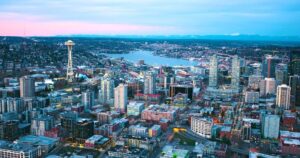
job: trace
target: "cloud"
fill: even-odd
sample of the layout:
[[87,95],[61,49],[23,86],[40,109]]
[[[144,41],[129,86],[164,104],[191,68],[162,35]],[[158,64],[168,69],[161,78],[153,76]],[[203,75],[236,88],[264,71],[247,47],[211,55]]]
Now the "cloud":
[[26,16],[26,18],[21,20],[17,20],[6,18],[9,17],[14,17],[18,19],[19,14],[9,14],[0,16],[0,18],[4,20],[0,20],[0,30],[2,30],[0,35],[15,36],[25,35],[34,36],[48,36],[59,35],[82,34],[140,34],[149,34],[154,33],[161,34],[168,31],[175,30],[175,28],[170,27],[166,27],[143,25],[121,24],[97,23],[77,21],[66,21],[68,22],[60,21],[46,21],[40,20],[39,21],[40,17],[34,16],[30,17]]
[[[46,23],[56,25],[63,23],[69,23],[76,22],[89,25],[113,25],[140,26],[138,30],[145,30],[145,32],[141,31],[135,33],[147,34],[149,33],[156,34],[229,34],[233,32],[238,32],[242,34],[256,34],[279,35],[300,35],[299,26],[300,28],[300,0],[294,0],[277,1],[271,0],[253,0],[249,1],[239,0],[188,0],[184,1],[180,0],[88,0],[30,0],[22,1],[16,0],[0,1],[0,21],[2,24],[7,20],[12,19],[16,22],[29,21],[34,21],[34,25],[27,24],[33,27]],[[114,33],[118,33],[121,31],[104,29],[106,34]],[[86,28],[91,31],[83,30],[87,32],[95,31],[96,34],[100,32],[94,29]],[[149,29],[141,29],[141,25]],[[127,33],[133,33],[130,28]],[[6,15],[19,15],[17,16],[8,16],[5,18]]]

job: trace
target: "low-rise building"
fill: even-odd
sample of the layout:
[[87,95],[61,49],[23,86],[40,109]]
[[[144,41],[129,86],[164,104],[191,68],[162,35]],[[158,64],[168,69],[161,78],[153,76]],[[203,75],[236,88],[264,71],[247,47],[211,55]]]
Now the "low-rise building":
[[55,147],[58,143],[58,139],[46,137],[45,136],[41,136],[27,135],[28,136],[21,137],[18,141],[19,143],[26,144],[34,146],[39,146],[43,155],[46,154]]
[[175,158],[173,157],[180,158],[188,158],[190,153],[188,150],[174,148],[174,147],[170,145],[166,145],[163,149],[162,153],[161,154],[160,158]]
[[161,126],[159,125],[153,125],[149,130],[149,137],[154,137],[158,136],[161,132]]
[[206,138],[211,138],[211,131],[213,124],[213,122],[211,118],[205,118],[197,117],[193,116],[191,119],[191,130],[197,134]]
[[172,122],[174,121],[177,115],[178,109],[179,108],[172,107],[165,105],[150,105],[147,109],[143,110],[142,114],[142,118],[143,120],[159,122],[163,118],[168,120]]
[[98,148],[105,147],[109,142],[109,138],[105,137],[101,135],[93,135],[92,137],[88,138],[85,142],[85,147],[88,148]]
[[129,115],[135,116],[139,116],[144,108],[144,102],[140,102],[132,101],[127,105],[127,115],[131,116]]
[[109,157],[122,158],[126,157],[127,158],[138,158],[136,157],[143,158],[149,158],[149,152],[146,150],[145,149],[132,147],[126,148],[123,146],[119,146],[119,145],[114,147],[109,150],[108,151],[108,155]]
[[15,143],[11,144],[7,143],[8,144],[4,144],[0,145],[0,157],[3,158],[39,158],[42,156],[41,147],[37,146],[27,145],[29,144]]

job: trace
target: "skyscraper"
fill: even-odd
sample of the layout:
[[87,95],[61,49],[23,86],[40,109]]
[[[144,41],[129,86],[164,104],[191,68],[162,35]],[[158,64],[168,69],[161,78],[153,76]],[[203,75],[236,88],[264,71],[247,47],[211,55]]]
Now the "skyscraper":
[[232,72],[231,87],[233,89],[239,89],[240,75],[240,60],[238,56],[236,55],[235,55],[232,60]]
[[278,64],[275,69],[276,70],[275,73],[275,77],[277,84],[278,85],[283,84],[287,84],[288,82],[288,66],[285,64]]
[[263,70],[262,72],[264,77],[269,78],[275,78],[275,70],[276,66],[280,61],[280,60],[277,56],[267,55],[266,55],[264,60],[263,61],[262,66]]
[[170,85],[170,84],[174,84],[175,82],[175,77],[171,74],[166,74],[164,78],[164,89],[169,89]]
[[70,82],[72,82],[74,77],[72,61],[72,48],[75,44],[73,41],[69,40],[65,42],[66,47],[67,45],[68,51],[68,59],[67,72],[66,79]]
[[108,103],[113,99],[114,95],[114,81],[112,79],[108,78],[104,78],[101,82],[101,102],[104,103]]
[[277,139],[279,134],[280,117],[277,115],[267,115],[262,118],[262,125],[263,137],[266,138],[273,138]]
[[211,56],[210,60],[209,71],[209,86],[212,87],[217,87],[218,85],[218,59],[216,55],[212,55],[214,56]]
[[292,88],[288,86],[284,84],[282,85],[277,86],[276,104],[278,107],[282,107],[283,109],[288,110],[290,109],[290,100],[291,94],[290,96],[291,89]]
[[265,78],[265,79],[260,81],[260,96],[270,95],[274,95],[276,91],[276,82],[274,78]]
[[145,75],[144,80],[144,94],[155,94],[156,92],[156,77],[154,73],[150,72],[149,72]]
[[85,109],[90,109],[94,106],[95,102],[95,93],[92,91],[85,91],[87,92],[83,92],[82,95],[82,105],[84,105]]
[[300,75],[300,49],[296,50],[294,50],[290,52],[290,56],[289,71],[290,75]]
[[116,110],[122,113],[125,113],[127,104],[128,102],[128,88],[127,84],[118,84],[120,85],[115,88],[114,89],[114,106]]
[[35,95],[35,82],[34,78],[33,78],[29,76],[23,76],[25,77],[21,77],[20,80],[20,97],[34,97]]
[[289,79],[289,85],[291,88],[291,101],[292,105],[296,106],[300,106],[300,76],[298,75],[292,75],[294,76],[290,76]]

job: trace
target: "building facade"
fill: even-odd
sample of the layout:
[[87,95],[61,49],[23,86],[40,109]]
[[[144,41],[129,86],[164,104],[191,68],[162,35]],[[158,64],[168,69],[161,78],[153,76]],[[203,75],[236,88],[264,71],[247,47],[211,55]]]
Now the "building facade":
[[114,81],[112,79],[108,78],[104,78],[101,82],[101,102],[104,103],[110,103],[112,100],[114,96]]
[[81,100],[83,107],[84,105],[85,109],[91,109],[95,104],[95,93],[92,91],[85,91],[87,92],[83,92],[82,95],[82,102]]
[[235,55],[232,60],[232,71],[231,88],[234,89],[239,89],[240,81],[240,60],[238,56],[236,55]]
[[206,118],[194,117],[194,115],[191,119],[191,130],[197,134],[206,138],[211,138],[211,130],[213,125],[213,121],[209,118]]
[[279,134],[280,118],[278,115],[267,115],[262,118],[262,125],[263,137],[266,138],[277,139]]
[[212,55],[214,56],[211,56],[210,60],[209,69],[209,86],[212,87],[217,87],[218,85],[218,59],[216,55]]
[[286,110],[289,110],[290,108],[291,89],[292,88],[284,84],[283,85],[279,85],[277,88],[276,103],[277,106]]
[[116,110],[122,113],[125,113],[127,108],[126,109],[128,102],[128,85],[126,84],[119,84],[119,86],[115,88],[114,89],[114,104],[115,110]]
[[144,94],[156,94],[156,77],[154,73],[150,72],[146,74],[144,80]]
[[33,78],[29,76],[23,76],[25,77],[21,77],[20,80],[20,97],[34,97],[35,95],[35,82],[34,78]]
[[276,89],[276,82],[274,78],[265,78],[265,79],[260,81],[260,96],[273,95],[275,95]]

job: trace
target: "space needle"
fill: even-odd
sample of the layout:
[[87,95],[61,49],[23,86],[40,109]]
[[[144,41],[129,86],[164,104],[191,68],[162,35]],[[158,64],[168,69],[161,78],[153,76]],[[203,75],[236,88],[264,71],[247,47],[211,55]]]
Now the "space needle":
[[66,47],[67,45],[68,51],[68,61],[67,70],[66,79],[70,82],[72,82],[74,77],[74,74],[72,66],[72,48],[75,44],[73,41],[69,40],[65,42]]

